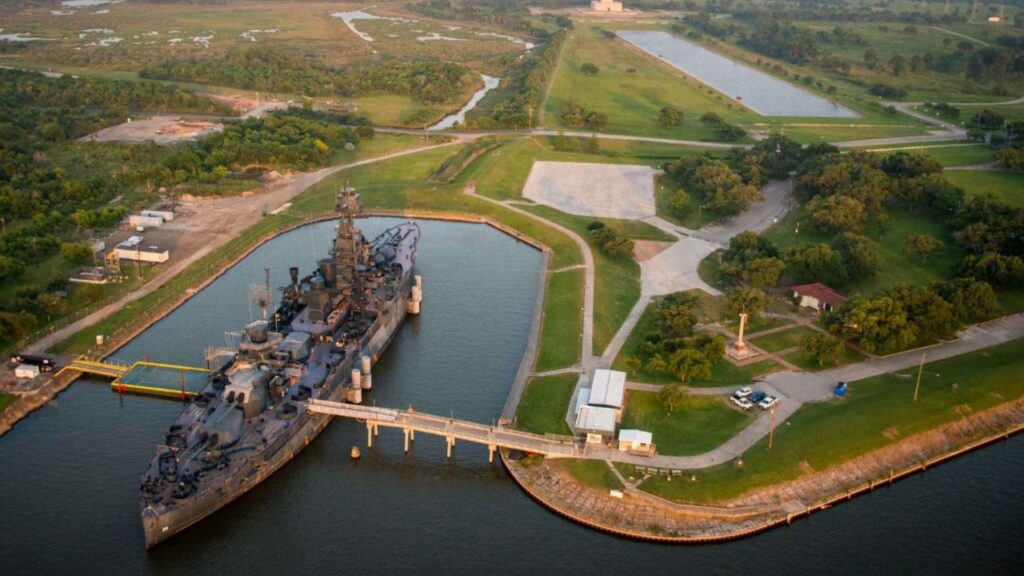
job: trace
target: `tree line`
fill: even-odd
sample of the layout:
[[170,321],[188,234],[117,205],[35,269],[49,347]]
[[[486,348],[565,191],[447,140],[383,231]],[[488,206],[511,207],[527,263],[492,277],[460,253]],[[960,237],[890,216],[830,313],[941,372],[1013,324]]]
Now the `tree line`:
[[270,45],[235,47],[224,56],[169,60],[145,66],[139,72],[141,78],[186,81],[269,92],[291,93],[310,97],[321,96],[353,97],[380,94],[402,94],[424,103],[444,103],[456,101],[468,89],[469,69],[460,64],[432,58],[411,58],[359,63],[340,68],[326,66],[301,54]]

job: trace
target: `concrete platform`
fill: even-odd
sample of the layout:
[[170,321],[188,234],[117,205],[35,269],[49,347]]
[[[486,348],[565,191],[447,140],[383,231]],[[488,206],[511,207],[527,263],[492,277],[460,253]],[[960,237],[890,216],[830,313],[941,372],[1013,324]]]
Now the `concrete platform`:
[[622,219],[643,219],[655,215],[654,177],[659,171],[648,166],[632,165],[537,161],[533,165],[523,191],[523,196],[534,201],[572,214]]

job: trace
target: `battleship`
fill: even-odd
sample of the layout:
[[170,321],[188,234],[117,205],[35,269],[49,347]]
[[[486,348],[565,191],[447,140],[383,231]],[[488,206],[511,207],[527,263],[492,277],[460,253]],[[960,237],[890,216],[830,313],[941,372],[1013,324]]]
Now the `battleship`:
[[247,324],[231,357],[218,368],[169,429],[141,480],[140,513],[147,549],[175,535],[241,496],[286,464],[325,428],[331,417],[307,411],[305,402],[311,398],[358,403],[372,386],[372,366],[390,343],[407,315],[419,313],[422,300],[422,279],[412,274],[420,232],[416,223],[408,222],[388,229],[372,241],[367,241],[354,221],[363,214],[358,194],[347,187],[337,194],[337,209],[340,219],[330,256],[319,261],[316,270],[300,280],[298,267],[289,269],[291,283],[281,289],[280,303],[271,315],[267,300],[261,300],[262,319]]

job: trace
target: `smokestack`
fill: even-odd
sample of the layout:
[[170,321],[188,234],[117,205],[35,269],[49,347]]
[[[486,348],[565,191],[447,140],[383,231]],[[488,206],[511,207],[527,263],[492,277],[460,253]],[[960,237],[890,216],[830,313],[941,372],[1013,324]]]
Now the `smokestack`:
[[294,286],[297,288],[298,284],[299,273],[299,269],[300,268],[296,267],[289,268],[289,272],[292,284]]

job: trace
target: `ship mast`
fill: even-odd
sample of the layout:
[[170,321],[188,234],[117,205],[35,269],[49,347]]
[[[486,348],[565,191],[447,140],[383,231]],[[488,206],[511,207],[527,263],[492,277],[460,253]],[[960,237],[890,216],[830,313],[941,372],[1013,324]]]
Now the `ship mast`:
[[334,244],[334,256],[337,263],[339,272],[338,283],[348,294],[355,310],[362,310],[364,301],[361,279],[357,269],[358,264],[365,264],[365,255],[368,251],[362,233],[355,224],[355,218],[363,216],[363,211],[359,195],[351,188],[346,185],[336,196],[336,209],[340,217],[340,221]]

